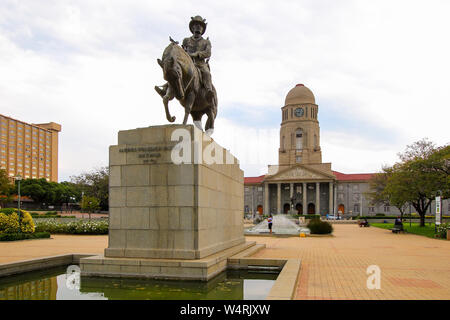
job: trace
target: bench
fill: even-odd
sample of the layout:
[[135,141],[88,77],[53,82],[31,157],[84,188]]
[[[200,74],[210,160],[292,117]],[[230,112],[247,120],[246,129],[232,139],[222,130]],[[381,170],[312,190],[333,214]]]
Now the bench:
[[390,230],[394,233],[396,233],[405,232],[405,231],[402,224],[400,225],[396,225],[391,229]]
[[364,221],[359,221],[358,223],[359,227],[370,227],[370,224],[368,222]]

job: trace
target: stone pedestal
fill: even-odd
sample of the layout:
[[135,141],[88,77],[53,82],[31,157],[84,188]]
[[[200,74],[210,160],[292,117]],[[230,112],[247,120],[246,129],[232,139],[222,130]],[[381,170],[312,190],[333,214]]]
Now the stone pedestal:
[[[118,145],[110,147],[110,189],[109,202],[110,212],[109,243],[103,256],[81,260],[82,274],[110,276],[135,276],[156,277],[161,271],[161,266],[165,267],[167,278],[177,278],[177,275],[185,274],[182,278],[193,278],[180,268],[169,268],[173,265],[182,266],[181,261],[186,261],[190,268],[202,259],[205,266],[206,257],[217,255],[231,248],[246,248],[243,232],[243,172],[239,167],[237,159],[192,125],[165,125],[118,132]],[[198,278],[204,280],[212,275],[197,269]],[[135,269],[137,264],[149,267]],[[131,273],[125,271],[133,269]]]

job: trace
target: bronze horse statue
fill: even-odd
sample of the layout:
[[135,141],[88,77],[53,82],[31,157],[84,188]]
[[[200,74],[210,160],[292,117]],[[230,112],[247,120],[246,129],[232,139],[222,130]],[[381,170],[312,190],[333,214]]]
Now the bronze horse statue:
[[195,65],[192,59],[176,41],[170,39],[171,43],[166,48],[163,53],[162,60],[156,59],[163,70],[164,79],[168,82],[168,88],[163,100],[167,120],[170,122],[175,122],[175,116],[171,116],[168,106],[168,103],[175,97],[185,109],[185,114],[183,124],[184,126],[187,122],[189,114],[192,116],[194,123],[199,129],[203,130],[201,126],[201,119],[205,113],[208,118],[205,125],[205,130],[210,136],[214,128],[214,123],[217,113],[217,94],[213,85],[213,94],[212,105],[206,98],[206,90],[201,83],[201,74]]

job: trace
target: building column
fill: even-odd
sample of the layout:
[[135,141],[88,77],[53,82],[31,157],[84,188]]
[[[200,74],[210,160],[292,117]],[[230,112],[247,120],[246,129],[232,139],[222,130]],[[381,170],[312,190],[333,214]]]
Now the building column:
[[320,214],[320,183],[318,182],[316,182],[316,206],[315,211],[316,209],[316,214]]
[[294,183],[290,183],[290,199],[294,198],[293,197],[294,191]]
[[265,183],[264,186],[264,205],[263,212],[266,216],[267,215],[270,213],[269,206],[269,183]]
[[333,182],[329,182],[329,214],[332,215],[333,215],[333,198],[334,200],[333,191],[334,187],[333,186]]
[[339,214],[338,213],[337,205],[338,207],[337,200],[337,184],[335,184],[334,187],[334,210],[333,214],[335,215]]
[[303,213],[304,215],[308,214],[307,209],[307,183],[304,182],[302,186],[302,190],[303,200],[302,199]]
[[292,208],[288,211],[292,214],[294,214],[294,208],[291,206],[295,205],[292,203],[292,199],[294,196],[294,185],[292,182],[291,185],[289,187],[289,191],[291,195],[289,199],[289,203],[291,207]]
[[277,183],[277,214],[281,214],[281,183]]
[[256,187],[252,186],[250,187],[249,187],[251,191],[251,213],[253,217],[255,215],[254,206],[254,195]]

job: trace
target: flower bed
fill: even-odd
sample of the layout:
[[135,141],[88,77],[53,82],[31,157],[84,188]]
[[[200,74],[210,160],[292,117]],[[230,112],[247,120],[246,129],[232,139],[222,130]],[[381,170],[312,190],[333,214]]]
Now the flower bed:
[[52,234],[80,234],[99,235],[108,234],[108,227],[109,225],[108,220],[104,219],[86,220],[80,220],[68,222],[59,221],[56,219],[47,219],[44,221],[36,221],[36,231],[41,232],[48,232]]

